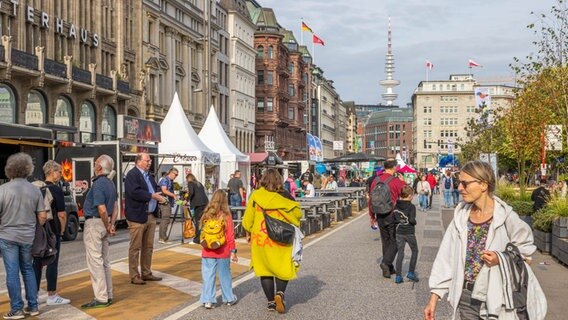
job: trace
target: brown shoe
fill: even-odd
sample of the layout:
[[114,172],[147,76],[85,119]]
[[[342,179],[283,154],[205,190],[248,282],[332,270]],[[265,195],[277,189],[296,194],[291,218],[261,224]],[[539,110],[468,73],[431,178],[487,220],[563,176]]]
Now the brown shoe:
[[150,275],[142,276],[142,280],[147,281],[160,281],[163,279],[160,277],[155,276],[151,274]]
[[140,285],[145,285],[146,283],[145,281],[141,279],[139,275],[136,275],[135,277],[131,279],[131,284]]

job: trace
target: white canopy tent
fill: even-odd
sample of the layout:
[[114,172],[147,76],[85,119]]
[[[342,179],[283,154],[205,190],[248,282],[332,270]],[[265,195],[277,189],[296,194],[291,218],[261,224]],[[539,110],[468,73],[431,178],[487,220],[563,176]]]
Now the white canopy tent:
[[220,173],[220,177],[219,179],[221,188],[226,188],[231,174],[233,174],[235,170],[239,170],[241,173],[241,178],[248,195],[248,189],[250,174],[250,157],[237,149],[224,131],[213,106],[212,105],[204,125],[199,134],[199,137],[205,145],[215,152],[219,153],[221,158]]
[[167,170],[173,166],[177,168],[180,174],[176,180],[180,185],[184,185],[186,175],[191,172],[201,182],[205,185],[209,192],[214,191],[218,185],[220,158],[219,153],[213,152],[201,141],[192,127],[182,107],[177,93],[175,93],[169,110],[161,124],[161,142],[158,146],[161,158],[162,168]]

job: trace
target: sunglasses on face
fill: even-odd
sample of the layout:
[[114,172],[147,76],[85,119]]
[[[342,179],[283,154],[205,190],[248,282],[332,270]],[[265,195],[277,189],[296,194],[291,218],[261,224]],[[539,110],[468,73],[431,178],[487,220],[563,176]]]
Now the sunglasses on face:
[[459,183],[465,190],[468,186],[469,185],[476,182],[479,183],[482,181],[478,180],[472,180],[470,181],[460,180]]

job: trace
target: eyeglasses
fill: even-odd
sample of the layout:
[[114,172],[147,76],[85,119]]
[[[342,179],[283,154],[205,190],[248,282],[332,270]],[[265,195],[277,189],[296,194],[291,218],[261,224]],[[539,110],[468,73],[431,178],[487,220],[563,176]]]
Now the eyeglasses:
[[482,181],[478,180],[474,180],[468,181],[460,180],[459,183],[465,190],[471,183],[475,183],[475,182],[479,183]]

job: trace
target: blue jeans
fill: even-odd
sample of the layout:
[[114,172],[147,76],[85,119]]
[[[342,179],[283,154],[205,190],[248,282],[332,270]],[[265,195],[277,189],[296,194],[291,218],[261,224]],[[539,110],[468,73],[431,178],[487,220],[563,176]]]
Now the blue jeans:
[[445,205],[446,207],[450,207],[452,203],[452,190],[444,190],[444,199]]
[[235,206],[241,206],[242,204],[242,198],[240,194],[238,193],[231,193],[229,197],[229,205],[234,207]]
[[453,197],[453,200],[454,206],[457,206],[458,202],[459,204],[460,195],[458,190],[456,189],[454,189],[452,193]]
[[236,297],[232,290],[232,277],[230,269],[230,259],[228,258],[221,259],[211,258],[202,258],[202,283],[200,303],[217,303],[215,292],[215,277],[218,270],[219,278],[222,294],[222,299],[223,303],[235,301]]
[[419,200],[420,208],[422,209],[426,209],[428,206],[428,196],[424,194],[419,194]]
[[18,242],[0,239],[0,249],[2,253],[6,275],[6,284],[9,294],[11,311],[18,311],[24,309],[24,303],[22,299],[19,272],[23,277],[26,294],[26,299],[30,310],[38,309],[38,289],[32,264],[33,260],[31,254],[32,244],[26,244]]

